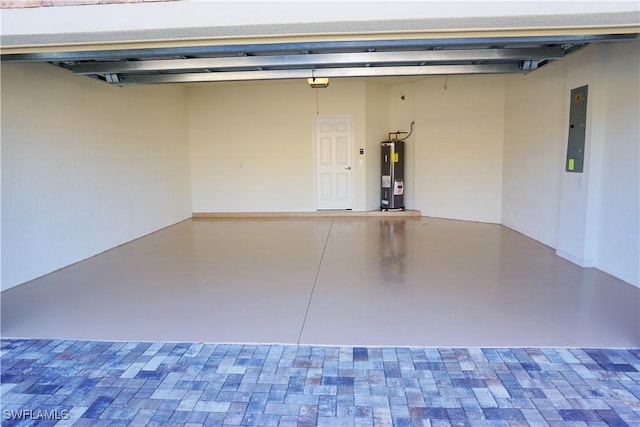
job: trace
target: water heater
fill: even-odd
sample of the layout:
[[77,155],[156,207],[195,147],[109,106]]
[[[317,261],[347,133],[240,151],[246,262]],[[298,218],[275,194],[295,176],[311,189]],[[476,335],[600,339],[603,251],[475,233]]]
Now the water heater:
[[382,210],[404,210],[404,141],[398,140],[389,140],[382,142],[381,169],[381,202],[380,206]]

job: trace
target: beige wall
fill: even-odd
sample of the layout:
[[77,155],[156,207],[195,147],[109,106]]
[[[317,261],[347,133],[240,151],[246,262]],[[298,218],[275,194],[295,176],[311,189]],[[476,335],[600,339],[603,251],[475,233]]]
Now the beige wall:
[[[393,84],[390,89],[390,125],[385,136],[385,140],[388,136],[388,132],[395,132],[397,131],[410,132],[411,123],[416,121],[415,112],[415,102],[416,98],[415,87],[415,83],[409,82],[410,83]],[[415,148],[415,132],[405,140],[405,156],[406,160],[404,173],[405,207],[409,209],[416,209],[415,195],[416,191],[415,172],[416,165]]]
[[[598,268],[640,287],[640,176],[637,168],[640,163],[640,130],[638,122],[640,115],[639,83],[640,75],[640,40],[631,42],[594,46],[585,49],[568,58],[566,63],[567,75],[565,90],[567,95],[572,88],[589,85],[585,158],[585,172],[581,174],[562,172],[562,188],[560,208],[557,253],[562,256],[580,265]],[[568,130],[568,116],[564,122]],[[565,130],[564,141],[568,137]]]
[[444,77],[429,78],[415,83],[415,117],[416,123],[415,146],[415,207],[427,216],[495,223],[501,223],[502,174],[505,84],[504,76],[454,76],[447,79],[446,90]]
[[[638,286],[640,249],[639,132],[640,100],[638,95],[640,41],[590,47],[526,76],[449,76],[446,90],[444,77],[432,77],[398,85],[335,79],[327,89],[312,90],[302,81],[118,88],[44,64],[2,64],[2,288],[8,288],[188,217],[191,212],[315,211],[313,120],[316,115],[348,115],[354,120],[354,210],[378,209],[379,196],[379,144],[389,131],[407,130],[412,120],[416,122],[415,134],[407,142],[406,207],[418,209],[426,216],[501,223],[557,248],[559,254],[580,263],[588,258],[597,267]],[[568,120],[567,98],[571,88],[589,83],[587,170],[582,176],[563,172]],[[360,166],[359,148],[365,148],[364,165]]]
[[[505,225],[556,248],[559,255],[585,267],[595,267],[640,287],[640,178],[638,166],[640,162],[640,57],[640,40],[588,47],[569,56],[559,63],[552,64],[526,76],[508,76],[507,83],[504,168],[503,219]],[[569,123],[569,98],[571,89],[588,84],[588,99],[584,173],[569,173],[564,170]]]
[[[314,162],[313,119],[318,111],[321,116],[352,116],[354,125],[353,158],[358,159],[357,150],[366,146],[365,99],[365,84],[361,82],[346,82],[332,81],[328,89],[313,90],[303,81],[288,82],[225,84],[196,86],[188,88],[189,108],[189,136],[191,151],[193,212],[269,212],[312,211],[316,210]],[[366,210],[366,184],[365,167],[354,166],[353,210]]]
[[613,45],[608,49],[601,49],[602,60],[601,67],[607,72],[604,83],[605,103],[602,110],[604,114],[603,149],[600,166],[602,172],[599,203],[600,209],[598,214],[599,234],[596,252],[596,267],[623,279],[640,287],[640,106],[640,39],[632,43],[622,43]]
[[[409,131],[411,122],[415,120],[416,132],[406,143],[406,208],[422,210],[423,215],[499,223],[501,218],[502,173],[502,149],[505,85],[502,76],[462,76],[449,79],[448,90],[442,88],[443,79],[434,78],[392,86],[373,83],[334,80],[327,89],[319,90],[316,106],[316,92],[301,81],[261,83],[245,83],[193,86],[188,89],[189,109],[189,135],[191,154],[193,201],[194,212],[278,212],[315,210],[315,186],[313,142],[313,121],[317,106],[321,115],[350,115],[354,120],[353,166],[354,170],[354,210],[379,209],[380,142],[388,137],[388,131]],[[365,156],[359,156],[359,148],[365,148]]]
[[50,272],[189,217],[191,212],[187,134],[187,107],[185,89],[180,87],[141,87],[124,89],[85,77],[74,76],[71,72],[46,64],[6,64],[2,63],[2,112],[1,121],[2,159],[2,289],[8,288]]
[[366,164],[366,210],[375,210],[379,209],[381,204],[380,195],[381,179],[380,175],[381,155],[381,142],[386,140],[389,131],[390,115],[389,93],[390,87],[386,85],[366,82],[366,144],[364,156],[356,154],[356,164],[361,160]]
[[561,173],[564,163],[563,157],[565,125],[565,118],[568,96],[565,92],[566,69],[564,60],[550,65],[527,75],[507,76],[505,111],[504,182],[503,193],[503,224],[552,247],[557,247],[558,220],[561,188]]

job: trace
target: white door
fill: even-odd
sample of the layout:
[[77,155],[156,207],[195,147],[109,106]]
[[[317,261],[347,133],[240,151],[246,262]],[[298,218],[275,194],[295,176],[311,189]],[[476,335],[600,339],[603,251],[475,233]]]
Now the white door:
[[351,162],[352,154],[352,117],[316,117],[315,122],[316,192],[318,210],[344,210],[352,208],[352,166]]

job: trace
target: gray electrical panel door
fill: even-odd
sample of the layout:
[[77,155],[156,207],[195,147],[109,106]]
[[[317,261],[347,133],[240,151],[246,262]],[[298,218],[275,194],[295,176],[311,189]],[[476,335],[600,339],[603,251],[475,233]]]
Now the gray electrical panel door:
[[381,161],[381,209],[385,210],[392,209],[404,209],[404,141],[386,141],[382,143]]
[[587,85],[571,90],[571,93],[569,127],[566,166],[565,171],[583,173],[584,165],[585,137],[586,131],[587,101],[588,86]]

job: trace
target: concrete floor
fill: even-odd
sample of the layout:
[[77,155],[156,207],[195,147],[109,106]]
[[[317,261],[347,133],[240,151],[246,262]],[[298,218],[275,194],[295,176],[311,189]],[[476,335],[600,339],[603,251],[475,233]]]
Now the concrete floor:
[[487,347],[640,347],[640,290],[595,269],[582,269],[556,256],[553,250],[502,226],[426,218],[356,218],[246,219],[210,219],[188,220],[2,293],[2,337],[120,340],[392,346]]

